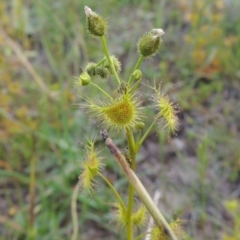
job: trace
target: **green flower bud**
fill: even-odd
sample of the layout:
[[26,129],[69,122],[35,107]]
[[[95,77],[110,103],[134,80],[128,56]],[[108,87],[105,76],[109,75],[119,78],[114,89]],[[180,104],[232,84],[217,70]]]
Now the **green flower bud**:
[[86,72],[82,72],[84,73],[81,73],[79,77],[79,81],[82,86],[86,86],[87,85],[91,82],[91,78],[89,74]]
[[162,29],[154,29],[150,31],[143,35],[139,41],[138,45],[138,49],[140,53],[144,58],[152,56],[156,54],[161,44],[161,37],[164,33]]
[[87,19],[87,27],[91,35],[92,34],[94,36],[99,37],[103,36],[105,33],[107,28],[107,24],[105,20],[99,15],[91,10],[89,7],[85,6],[85,12]]
[[86,67],[86,72],[91,76],[95,76],[96,74],[96,63],[88,63]]
[[[118,59],[118,58],[112,55],[113,56],[110,56],[111,59],[113,63],[113,65],[117,73],[119,73],[121,70],[121,63]],[[109,65],[107,58],[104,65],[104,66],[110,70],[108,71],[112,72],[110,73],[113,74],[110,67],[110,63]]]
[[110,72],[108,68],[98,67],[96,70],[96,74],[100,76],[102,78],[107,78],[110,74]]
[[141,70],[137,69],[133,72],[133,76],[136,81],[141,80],[142,76],[142,74]]

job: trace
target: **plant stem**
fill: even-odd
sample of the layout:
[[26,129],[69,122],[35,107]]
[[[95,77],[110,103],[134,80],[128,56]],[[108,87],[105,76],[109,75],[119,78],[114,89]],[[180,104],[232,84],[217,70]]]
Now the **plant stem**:
[[106,61],[107,60],[103,58],[103,59],[96,64],[96,67],[100,66],[100,65]]
[[145,140],[146,138],[149,134],[155,124],[157,120],[157,119],[156,117],[148,129],[145,133],[143,137],[141,138],[139,142],[137,142],[136,146],[136,150],[138,153],[138,151]]
[[111,70],[114,75],[116,80],[119,85],[121,82],[116,71],[111,59],[108,51],[106,40],[104,36],[101,37],[101,38],[104,50],[104,52],[107,58],[110,65]]
[[133,238],[133,228],[132,217],[131,219],[132,214],[134,198],[134,189],[131,184],[129,184],[128,195],[128,200],[127,217],[127,240],[132,240]]
[[136,165],[135,158],[136,154],[135,145],[135,142],[134,137],[132,131],[128,128],[126,128],[126,134],[128,145],[128,146],[130,153],[131,158],[134,158],[130,160],[132,160],[131,167],[135,172]]
[[71,203],[71,211],[73,227],[73,231],[72,235],[71,240],[77,240],[78,234],[78,224],[77,207],[77,198],[80,186],[80,184],[76,184],[76,185],[73,192]]
[[[131,218],[133,209],[134,201],[134,189],[131,184],[129,184],[128,195],[128,199],[127,218],[127,239],[129,240],[133,239],[133,227],[132,220]],[[128,147],[130,152],[131,159],[130,164],[131,164],[131,168],[132,168],[134,172],[136,168],[136,157],[135,146],[135,142],[134,137],[132,131],[127,128],[126,130],[126,134],[128,143]]]
[[134,68],[128,81],[128,84],[131,85],[134,79],[133,78],[133,73],[136,69],[140,69],[138,68],[141,66],[142,62],[144,59],[142,55],[140,55],[136,64]]
[[92,82],[89,83],[97,88],[104,94],[109,98],[112,99],[112,97],[108,94],[101,88],[96,84],[95,84]]
[[121,197],[118,193],[114,187],[105,176],[100,173],[97,174],[106,182],[106,183],[114,193],[118,201],[122,207],[124,210],[125,208],[125,206]]
[[106,145],[125,174],[125,175],[144,204],[148,210],[148,211],[155,221],[156,225],[163,228],[165,235],[171,240],[178,240],[178,239],[174,233],[162,214],[155,204],[146,190],[139,179],[138,178],[135,173],[129,166],[126,160],[109,136],[106,130],[102,130],[101,133]]

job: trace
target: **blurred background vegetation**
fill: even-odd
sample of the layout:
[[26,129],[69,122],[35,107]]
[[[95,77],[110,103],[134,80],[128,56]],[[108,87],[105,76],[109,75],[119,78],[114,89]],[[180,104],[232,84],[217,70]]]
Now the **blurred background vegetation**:
[[[37,240],[70,239],[72,231],[71,212],[71,200],[74,186],[80,173],[79,164],[83,158],[83,151],[81,143],[94,133],[98,142],[99,129],[92,131],[94,125],[81,110],[73,105],[82,101],[72,90],[73,76],[78,76],[88,61],[99,61],[102,56],[101,45],[98,40],[90,37],[85,28],[85,17],[83,9],[86,5],[107,18],[109,25],[108,41],[111,53],[119,57],[123,65],[122,79],[125,78],[135,63],[138,56],[136,44],[140,36],[153,28],[162,28],[165,33],[160,53],[156,57],[144,61],[142,68],[145,82],[160,81],[166,90],[179,104],[181,111],[179,115],[181,126],[179,133],[168,141],[163,133],[156,131],[149,138],[138,157],[138,173],[152,195],[159,189],[162,194],[160,205],[168,219],[180,217],[188,234],[190,239],[211,239],[238,240],[240,235],[240,150],[239,146],[240,136],[240,2],[236,0],[174,0],[170,1],[104,0],[100,1],[60,0],[1,0],[0,5],[0,240],[31,239],[31,231],[33,222]],[[112,227],[112,210],[109,190],[100,182],[98,193],[91,198],[78,194],[79,239],[125,239],[120,227]],[[126,184],[113,160],[107,158],[105,174],[124,195]],[[30,177],[31,168],[36,166],[36,188],[35,205],[31,207],[30,200],[33,195],[29,193],[29,187],[34,179]],[[88,95],[96,98],[96,90],[89,90]],[[115,86],[108,79],[108,85]],[[100,84],[106,83],[99,79]]]

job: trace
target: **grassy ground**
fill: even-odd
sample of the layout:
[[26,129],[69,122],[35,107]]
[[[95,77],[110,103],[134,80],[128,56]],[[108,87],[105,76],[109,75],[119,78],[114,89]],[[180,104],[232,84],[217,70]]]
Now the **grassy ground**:
[[[240,21],[239,12],[240,4],[238,0],[196,1],[185,0],[179,1],[123,1],[106,0],[102,1],[54,0],[42,1],[5,0],[0,2],[0,171],[0,239],[31,239],[31,223],[34,223],[38,239],[50,240],[55,239],[70,239],[72,230],[71,213],[71,200],[74,186],[80,173],[79,164],[83,157],[82,143],[85,139],[84,135],[92,136],[94,125],[83,112],[72,105],[82,101],[72,90],[73,77],[78,75],[89,60],[99,60],[102,52],[100,42],[90,37],[85,30],[85,18],[83,8],[85,4],[108,18],[109,24],[109,45],[112,53],[119,57],[123,65],[122,78],[126,77],[137,59],[136,42],[143,33],[155,27],[163,28],[165,32],[163,45],[159,54],[153,59],[145,61],[142,68],[147,83],[155,79],[162,82],[164,89],[177,100],[181,109],[180,115],[181,127],[178,135],[167,141],[163,133],[153,132],[138,156],[139,163],[138,170],[140,176],[152,195],[158,188],[162,194],[160,206],[170,217],[181,217],[190,239],[211,239],[238,240],[240,235],[239,201],[240,159],[239,141],[240,137],[240,99]],[[124,239],[121,229],[111,225],[112,213],[109,190],[102,183],[96,195],[91,198],[78,194],[79,239]],[[123,193],[127,182],[119,178],[117,166],[109,159],[107,165],[106,174]],[[30,176],[30,169],[36,164],[36,196],[34,209],[31,211],[29,185],[34,180]],[[100,145],[99,128],[93,131]],[[90,90],[88,95],[96,98],[96,91]]]

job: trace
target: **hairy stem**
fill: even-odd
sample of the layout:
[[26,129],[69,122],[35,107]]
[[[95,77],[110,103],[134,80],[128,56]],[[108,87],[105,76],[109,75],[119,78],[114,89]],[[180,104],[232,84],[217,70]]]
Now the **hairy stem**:
[[116,80],[119,85],[121,82],[116,71],[111,59],[108,51],[106,40],[104,36],[101,37],[101,38],[104,50],[104,52],[107,58],[110,65],[111,70],[114,75]]
[[174,233],[166,220],[160,211],[154,203],[150,196],[138,178],[135,173],[129,166],[126,160],[109,136],[106,130],[102,130],[101,133],[106,145],[123,171],[128,180],[129,181],[148,210],[148,211],[155,221],[156,225],[163,228],[164,232],[168,238],[168,239],[173,240],[178,240],[178,239]]

